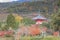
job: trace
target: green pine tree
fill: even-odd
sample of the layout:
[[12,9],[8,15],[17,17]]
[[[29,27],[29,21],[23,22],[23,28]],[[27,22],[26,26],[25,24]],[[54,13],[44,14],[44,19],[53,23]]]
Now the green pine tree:
[[7,27],[10,27],[14,29],[16,27],[15,23],[16,25],[15,17],[11,14],[9,15],[8,15],[7,19],[6,23],[7,21]]
[[52,19],[51,24],[52,25],[54,30],[56,31],[60,31],[60,9],[59,11],[51,16]]

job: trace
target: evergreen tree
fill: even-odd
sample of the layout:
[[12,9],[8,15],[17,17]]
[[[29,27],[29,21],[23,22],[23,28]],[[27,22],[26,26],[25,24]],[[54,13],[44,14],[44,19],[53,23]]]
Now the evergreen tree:
[[2,23],[0,21],[0,31],[1,29]]
[[22,21],[23,24],[28,25],[35,24],[35,20],[34,22],[33,20],[28,18],[24,18]]
[[51,23],[55,31],[60,31],[60,10],[55,14],[54,13],[51,17],[52,19]]
[[57,5],[60,6],[60,0],[58,0]]
[[16,25],[15,18],[11,13],[9,16],[8,14],[7,21],[7,27],[15,28],[15,23]]

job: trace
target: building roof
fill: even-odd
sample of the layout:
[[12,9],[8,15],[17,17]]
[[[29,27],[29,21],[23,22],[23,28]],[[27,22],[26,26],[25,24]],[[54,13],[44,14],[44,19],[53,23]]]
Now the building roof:
[[41,19],[45,19],[46,21],[46,18],[40,15],[37,16],[31,19],[34,19],[32,20]]

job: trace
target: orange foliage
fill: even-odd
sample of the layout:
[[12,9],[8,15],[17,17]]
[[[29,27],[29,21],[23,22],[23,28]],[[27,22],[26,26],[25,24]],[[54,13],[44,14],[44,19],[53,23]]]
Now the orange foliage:
[[29,29],[30,35],[36,35],[41,33],[39,32],[41,32],[39,28],[34,28],[36,27],[32,28],[32,27]]
[[54,32],[53,35],[55,36],[59,36],[59,32],[57,31],[58,32]]
[[29,27],[21,27],[20,30],[20,34],[22,30],[23,34],[26,33],[30,35],[37,35],[41,33],[41,31],[39,27],[37,26],[39,25],[33,25]]

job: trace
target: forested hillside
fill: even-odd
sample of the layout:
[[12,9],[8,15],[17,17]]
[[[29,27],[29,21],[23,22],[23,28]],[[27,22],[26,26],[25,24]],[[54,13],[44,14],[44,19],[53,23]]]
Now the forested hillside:
[[[22,3],[18,2],[9,3],[0,3],[1,5],[0,4],[0,8],[2,11],[6,11],[9,12],[10,14],[10,12],[14,13],[25,12],[38,12],[40,10],[42,12],[53,12],[54,6],[53,7],[53,3],[49,2],[47,2],[41,1],[43,2],[39,1],[35,1],[37,2],[26,2]],[[7,11],[7,10],[8,10],[9,11]]]
[[[33,14],[31,13],[36,12],[39,14],[42,13],[40,14],[44,14],[42,15],[49,17],[47,16],[53,13],[55,8],[54,9],[55,5],[55,0],[54,2],[46,1],[34,1],[32,2],[26,2],[20,3],[22,2],[16,2],[4,3],[0,3],[0,13],[4,14],[5,13],[12,13],[25,14],[31,14],[29,13]],[[56,10],[55,9],[55,11],[56,11]]]

